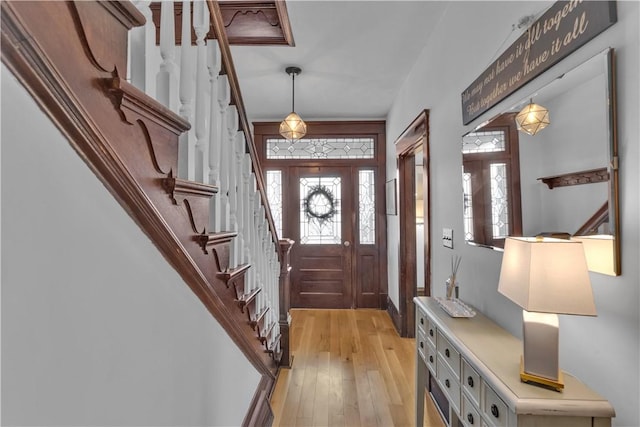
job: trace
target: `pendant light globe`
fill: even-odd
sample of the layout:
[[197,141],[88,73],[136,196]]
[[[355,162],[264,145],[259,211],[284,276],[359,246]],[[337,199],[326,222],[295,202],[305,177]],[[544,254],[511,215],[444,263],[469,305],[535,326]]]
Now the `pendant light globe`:
[[295,76],[301,73],[301,69],[298,67],[288,67],[284,70],[292,77],[292,112],[280,123],[279,132],[282,137],[288,140],[293,141],[297,140],[305,136],[307,132],[307,125],[295,111]]

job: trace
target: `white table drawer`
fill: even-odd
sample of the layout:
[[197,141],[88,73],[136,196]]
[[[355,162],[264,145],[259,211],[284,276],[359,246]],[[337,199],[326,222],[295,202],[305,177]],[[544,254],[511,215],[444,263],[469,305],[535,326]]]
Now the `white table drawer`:
[[434,347],[436,347],[436,336],[437,330],[435,324],[427,317],[425,321],[427,322],[426,333],[427,339],[431,342]]
[[428,343],[427,348],[427,350],[425,356],[426,363],[429,369],[430,369],[434,376],[438,376],[435,374],[437,373],[436,368],[437,353],[435,347]]
[[428,346],[426,338],[424,332],[419,329],[418,330],[418,335],[416,339],[417,341],[416,343],[418,352],[422,359],[426,361],[427,360],[426,355]]
[[437,361],[437,374],[436,376],[444,393],[448,396],[450,404],[452,405],[456,413],[460,413],[460,390],[459,379],[456,377],[448,366],[438,354]]
[[463,357],[462,359],[462,376],[461,381],[463,386],[463,390],[466,390],[473,402],[477,407],[480,407],[480,377],[476,370],[472,367],[469,364]]
[[437,333],[437,341],[436,348],[438,352],[442,357],[446,364],[448,365],[455,375],[456,379],[459,380],[460,376],[460,355],[459,353],[444,336],[439,330]]
[[461,418],[465,426],[470,427],[476,427],[481,425],[481,418],[479,410],[476,405],[474,405],[468,397],[463,393],[463,405],[461,414]]
[[498,427],[507,427],[509,420],[509,411],[507,406],[498,396],[493,389],[484,382],[482,384],[483,391],[482,396],[483,394],[482,410],[485,417],[489,424]]
[[418,309],[417,316],[417,328],[423,332],[427,332],[429,322],[427,316],[423,311],[419,310]]

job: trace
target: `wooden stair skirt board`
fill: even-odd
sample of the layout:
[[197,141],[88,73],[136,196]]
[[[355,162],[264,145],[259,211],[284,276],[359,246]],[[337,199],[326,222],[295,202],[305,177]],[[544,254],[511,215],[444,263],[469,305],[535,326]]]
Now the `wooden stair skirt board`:
[[200,234],[206,234],[210,221],[210,199],[219,191],[217,186],[177,178],[173,176],[174,171],[170,171],[165,179],[162,180],[162,186],[169,196],[175,205],[179,205],[184,204],[191,222],[193,232]]
[[[277,367],[270,354],[265,354],[263,345],[255,336],[256,332],[236,305],[236,299],[216,274],[229,271],[229,243],[237,233],[206,233],[209,211],[207,200],[218,189],[176,179],[179,135],[190,127],[189,123],[125,81],[123,74],[127,68],[127,40],[129,28],[145,23],[142,15],[129,1],[95,2],[19,2],[1,1],[2,61],[67,138],[71,145],[180,275],[262,376],[244,425],[269,425],[273,417],[267,399],[274,382]],[[223,50],[228,51],[222,32]],[[215,269],[209,251],[214,253]],[[213,15],[213,20],[220,23],[220,17]],[[181,211],[180,201],[189,215]],[[219,12],[215,3],[212,9]]]

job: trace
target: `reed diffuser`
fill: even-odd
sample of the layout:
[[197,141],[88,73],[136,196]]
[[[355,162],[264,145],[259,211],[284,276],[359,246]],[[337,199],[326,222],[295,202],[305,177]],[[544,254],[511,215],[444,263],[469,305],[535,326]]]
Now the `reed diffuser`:
[[451,267],[452,273],[446,281],[446,297],[449,301],[454,298],[458,298],[458,287],[456,279],[457,272],[461,261],[461,256],[455,255],[451,257]]

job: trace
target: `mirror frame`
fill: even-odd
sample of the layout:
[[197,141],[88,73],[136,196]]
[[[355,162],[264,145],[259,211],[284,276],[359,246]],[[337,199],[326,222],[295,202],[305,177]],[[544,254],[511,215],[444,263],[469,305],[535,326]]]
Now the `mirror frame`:
[[[608,210],[610,234],[613,238],[613,271],[610,275],[617,276],[621,274],[621,234],[619,216],[619,167],[617,131],[616,75],[615,58],[615,49],[608,48],[589,57],[565,72],[555,75],[552,80],[541,85],[525,87],[513,95],[518,102],[514,102],[512,96],[504,100],[489,112],[490,116],[468,132],[474,132],[479,130],[499,116],[513,109],[509,107],[521,104],[526,100],[530,99],[534,94],[553,81],[590,60],[599,57],[604,61],[604,69],[606,88],[606,101],[608,105],[607,130],[608,158],[606,168],[608,172]],[[503,250],[498,247],[489,246],[465,240],[468,245],[489,248],[496,250]],[[533,80],[542,80],[538,78]]]

